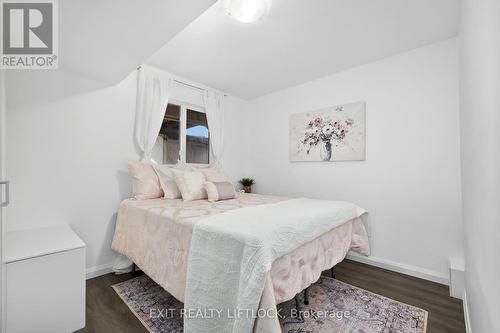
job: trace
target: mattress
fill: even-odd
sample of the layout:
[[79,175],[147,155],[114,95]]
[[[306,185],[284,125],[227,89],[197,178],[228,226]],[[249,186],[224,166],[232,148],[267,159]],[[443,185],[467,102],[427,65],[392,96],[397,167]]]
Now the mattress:
[[[112,247],[116,251],[128,257],[152,279],[180,301],[184,301],[188,255],[193,228],[195,224],[206,216],[240,208],[279,202],[288,199],[283,197],[239,193],[235,199],[213,202],[205,200],[189,201],[185,202],[180,199],[169,199],[139,200],[129,199],[122,202],[118,211],[117,222]],[[369,255],[368,235],[360,218],[355,218],[333,229],[312,241],[305,244],[288,254],[276,259],[271,268],[270,276],[276,304],[292,299],[296,294],[318,280],[321,272],[332,267],[344,259],[348,251],[352,250],[364,255]]]

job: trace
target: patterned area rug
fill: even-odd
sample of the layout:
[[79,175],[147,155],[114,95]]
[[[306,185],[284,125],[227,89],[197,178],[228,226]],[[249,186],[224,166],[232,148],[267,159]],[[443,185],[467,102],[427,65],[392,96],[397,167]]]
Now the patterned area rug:
[[[349,332],[364,333],[426,333],[427,312],[423,310],[367,291],[328,277],[321,277],[316,283],[309,288],[309,305],[302,305],[301,316],[297,315],[294,299],[279,305],[280,319],[282,331],[288,333],[330,333],[334,332],[345,333]],[[112,287],[148,330],[153,333],[182,333],[183,329],[182,314],[183,304],[177,300],[148,277],[144,275],[115,285]]]

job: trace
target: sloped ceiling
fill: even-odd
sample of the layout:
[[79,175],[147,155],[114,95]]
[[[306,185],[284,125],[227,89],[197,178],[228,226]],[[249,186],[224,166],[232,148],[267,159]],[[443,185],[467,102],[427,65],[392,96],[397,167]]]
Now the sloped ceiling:
[[116,84],[212,5],[217,0],[150,0],[146,1],[134,0],[65,0],[59,2],[59,70],[50,71],[44,70],[33,70],[27,71],[9,70],[7,74],[7,97],[8,107],[16,107],[24,104],[64,97],[66,95],[99,88],[107,85]]
[[234,95],[249,99],[376,60],[455,36],[457,32],[458,0],[273,0],[269,15],[261,21],[249,24],[240,23],[226,16],[220,2],[210,8],[150,58],[148,63],[185,77],[228,92]]

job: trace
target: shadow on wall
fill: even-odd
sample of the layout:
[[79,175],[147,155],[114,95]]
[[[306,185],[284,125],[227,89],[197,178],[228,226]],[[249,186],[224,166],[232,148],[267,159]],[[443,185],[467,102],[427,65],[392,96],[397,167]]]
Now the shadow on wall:
[[6,75],[6,92],[7,108],[10,109],[22,107],[28,107],[52,102],[58,100],[64,99],[73,96],[113,86],[109,83],[88,78],[65,71],[59,70],[45,70],[19,71],[8,71]]
[[[86,261],[87,259],[86,267],[88,270],[89,266],[89,262],[87,261],[91,258],[98,258],[95,262],[99,263],[103,263],[107,264],[114,261],[114,256],[110,259],[110,253],[111,241],[114,234],[115,228],[116,223],[117,213],[114,213],[109,220],[103,233],[101,238],[106,241],[101,241],[97,239],[89,237],[88,230],[84,229],[81,224],[77,223],[70,223],[69,225],[75,232],[86,244]],[[90,268],[97,268],[98,266],[94,267],[91,263]]]
[[[116,202],[116,211],[108,220],[101,235],[102,241],[91,238],[89,238],[87,233],[89,230],[82,229],[82,225],[77,223],[78,224],[71,223],[70,225],[83,240],[87,240],[87,258],[96,258],[95,262],[107,265],[108,264],[113,262],[116,255],[116,252],[111,252],[114,257],[110,258],[110,249],[116,225],[117,213],[120,202]],[[118,170],[116,173],[117,184],[121,201],[130,198],[132,185],[128,171]],[[98,243],[92,244],[93,241]]]
[[[109,257],[110,250],[111,246],[111,241],[112,241],[116,225],[117,213],[114,213],[109,220],[104,235],[104,239],[110,241],[101,242],[101,245],[96,256],[98,263],[106,263],[110,262]],[[116,254],[111,261],[113,262]]]
[[[101,247],[98,254],[97,253],[98,262],[107,262],[106,255],[109,255],[109,249],[111,248],[111,244],[116,226],[117,212],[111,216],[106,229],[104,239],[110,241],[104,243]],[[131,193],[132,183],[128,171],[118,170],[116,173],[117,184],[118,186],[120,198],[121,201],[131,197]],[[118,212],[119,205],[117,205],[117,210]]]
[[129,175],[128,171],[122,170],[117,170],[116,175],[117,183],[120,197],[121,201],[131,197],[132,182]]

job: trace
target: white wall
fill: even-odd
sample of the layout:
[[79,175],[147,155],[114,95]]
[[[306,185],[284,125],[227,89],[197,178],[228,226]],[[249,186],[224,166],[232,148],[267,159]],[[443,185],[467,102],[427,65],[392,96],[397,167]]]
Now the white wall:
[[[127,170],[127,161],[139,159],[133,136],[135,114],[136,76],[134,72],[116,86],[71,96],[49,103],[31,103],[18,108],[12,105],[7,110],[7,167],[8,177],[12,181],[11,194],[12,203],[8,210],[8,224],[7,229],[11,230],[69,223],[87,244],[87,268],[107,268],[115,258],[110,246],[115,225],[116,213],[120,201],[130,196],[131,186]],[[240,134],[232,128],[238,128],[244,108],[244,101],[227,96],[227,139],[231,142]],[[229,146],[224,159],[240,161],[242,152]],[[234,179],[242,176],[240,167],[228,162],[228,173]],[[181,89],[175,91],[172,98],[183,99],[191,94]],[[20,91],[10,91],[9,95],[23,93]]]
[[[372,239],[373,256],[378,259],[407,265],[443,282],[447,276],[447,258],[452,255],[461,256],[460,174],[459,176],[457,41],[452,39],[275,93],[250,102],[227,96],[224,169],[233,180],[247,175],[257,179],[257,192],[354,201],[369,210],[368,222]],[[48,103],[31,103],[22,107],[8,106],[8,141],[7,170],[12,183],[12,204],[9,210],[8,230],[63,223],[70,223],[88,245],[87,267],[110,264],[115,257],[110,247],[119,202],[130,195],[130,183],[126,168],[126,161],[138,158],[133,136],[135,109],[135,73],[116,86],[87,92]],[[288,114],[361,100],[367,101],[367,160],[363,162],[309,163],[289,163],[288,158]],[[183,100],[192,93],[186,91],[173,94]],[[9,94],[23,94],[20,90]]]
[[223,167],[224,171],[233,182],[238,189],[238,180],[244,177],[248,177],[250,168],[248,143],[250,142],[251,125],[250,120],[252,116],[251,111],[249,108],[249,102],[235,98],[226,98],[226,105],[225,122]]
[[113,234],[116,212],[120,200],[128,196],[130,185],[126,170],[126,164],[128,159],[137,159],[132,135],[135,112],[135,75],[131,75],[117,86],[68,97],[54,102],[23,108],[8,108],[7,119],[7,171],[12,184],[12,203],[8,210],[8,230],[20,229],[58,224],[70,224],[87,244],[87,267],[105,264],[112,261],[114,257],[110,248],[110,240]]
[[[259,98],[249,105],[252,133],[249,142],[250,176],[256,178],[256,192],[292,196],[302,196],[355,202],[369,211],[367,220],[371,235],[372,255],[380,261],[403,264],[445,283],[447,276],[447,261],[449,256],[461,256],[462,239],[460,195],[459,125],[458,108],[458,66],[457,39],[451,39],[288,89]],[[289,114],[358,101],[367,101],[366,162],[289,162],[288,149]]]
[[500,332],[500,323],[498,319],[500,311],[500,155],[500,2],[496,0],[477,1],[473,0],[463,0],[462,4],[461,35],[461,89],[460,94],[461,108],[461,129],[463,204],[466,270],[466,291],[472,332],[477,333]]

